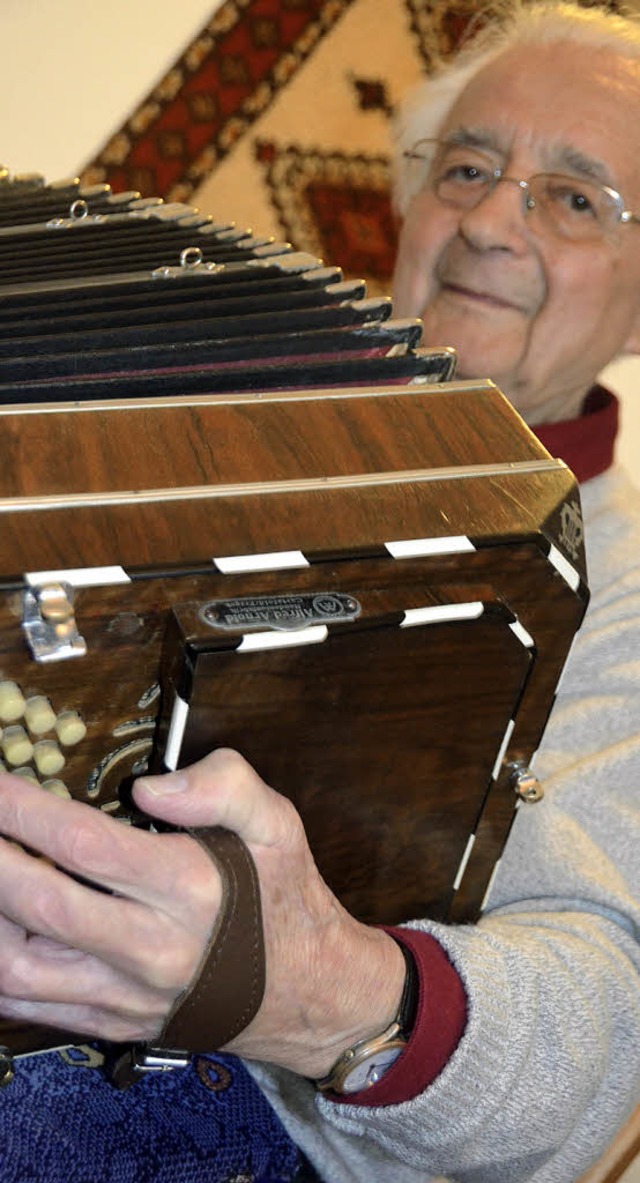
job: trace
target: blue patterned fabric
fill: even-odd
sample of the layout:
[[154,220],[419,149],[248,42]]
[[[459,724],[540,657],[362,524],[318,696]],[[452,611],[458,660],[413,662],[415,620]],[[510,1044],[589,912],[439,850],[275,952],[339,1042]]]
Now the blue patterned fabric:
[[15,1079],[0,1092],[0,1181],[9,1183],[281,1183],[308,1178],[301,1154],[240,1061],[221,1054],[196,1056],[188,1068],[145,1076],[126,1092],[113,1089],[99,1069],[101,1058],[94,1048],[88,1047],[38,1055],[17,1061]]

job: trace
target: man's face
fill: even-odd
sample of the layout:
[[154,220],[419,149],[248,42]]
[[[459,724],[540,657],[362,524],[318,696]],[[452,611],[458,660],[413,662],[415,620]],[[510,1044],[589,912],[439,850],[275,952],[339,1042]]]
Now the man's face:
[[[458,353],[458,378],[491,377],[530,423],[552,421],[577,415],[585,394],[604,365],[620,352],[640,349],[640,225],[618,225],[597,241],[569,241],[546,227],[538,210],[526,211],[521,188],[503,181],[473,209],[464,211],[442,203],[427,185],[412,201],[402,230],[394,283],[396,314],[423,317],[428,345],[453,345]],[[640,69],[616,56],[571,44],[510,50],[476,75],[455,105],[440,132],[441,139],[462,132],[491,146],[490,157],[509,177],[526,180],[540,172],[595,178],[621,192],[626,208],[640,212],[640,154],[635,143],[640,119]]]

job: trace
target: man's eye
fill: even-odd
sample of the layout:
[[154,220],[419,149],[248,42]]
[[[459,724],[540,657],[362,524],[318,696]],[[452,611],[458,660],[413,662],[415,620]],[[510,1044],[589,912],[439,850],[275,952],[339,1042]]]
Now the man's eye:
[[569,206],[573,212],[594,215],[595,211],[593,204],[589,198],[583,193],[577,191],[568,194],[566,199]]
[[486,184],[489,178],[489,172],[477,165],[460,163],[459,164],[451,165],[443,169],[441,176],[444,181],[462,184]]
[[552,202],[559,207],[562,207],[563,211],[572,215],[588,217],[597,217],[597,209],[591,196],[581,189],[577,189],[573,186],[565,185],[556,185],[551,187],[549,196]]

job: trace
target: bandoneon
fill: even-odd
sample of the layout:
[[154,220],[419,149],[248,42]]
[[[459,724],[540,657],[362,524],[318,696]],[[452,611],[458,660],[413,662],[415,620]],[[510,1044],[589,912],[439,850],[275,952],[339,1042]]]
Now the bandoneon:
[[[131,807],[130,785],[137,773],[189,764],[220,744],[238,749],[271,785],[295,801],[321,872],[348,910],[366,922],[391,924],[423,915],[459,923],[477,918],[518,806],[535,809],[541,790],[530,767],[587,597],[579,499],[573,475],[545,452],[492,383],[453,381],[451,349],[421,349],[419,322],[394,320],[391,305],[312,257],[177,206],[71,183],[48,186],[36,178],[0,181],[0,737],[3,766],[55,793],[73,796],[129,824],[147,824]],[[4,1023],[0,1041],[18,1053],[60,1042],[55,1033]]]

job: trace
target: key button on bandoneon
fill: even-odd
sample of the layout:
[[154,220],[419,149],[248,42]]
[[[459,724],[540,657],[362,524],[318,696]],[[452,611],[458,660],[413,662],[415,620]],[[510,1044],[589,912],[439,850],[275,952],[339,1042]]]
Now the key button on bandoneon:
[[25,700],[19,686],[14,681],[0,681],[0,722],[5,723],[11,723],[22,717],[25,706]]
[[86,725],[77,711],[63,711],[59,714],[55,722],[55,728],[60,742],[66,746],[71,746],[77,744],[85,737],[87,730]]
[[21,726],[15,725],[4,729],[2,737],[2,747],[7,763],[13,766],[26,765],[30,760],[33,753],[33,746],[30,741],[25,730]]
[[38,695],[26,700],[24,711],[25,721],[31,733],[35,735],[41,735],[53,728],[56,721],[56,715],[50,703],[46,697]]
[[44,740],[35,744],[33,750],[33,759],[40,775],[44,777],[52,777],[64,767],[65,761],[64,756],[55,742],[48,740]]

